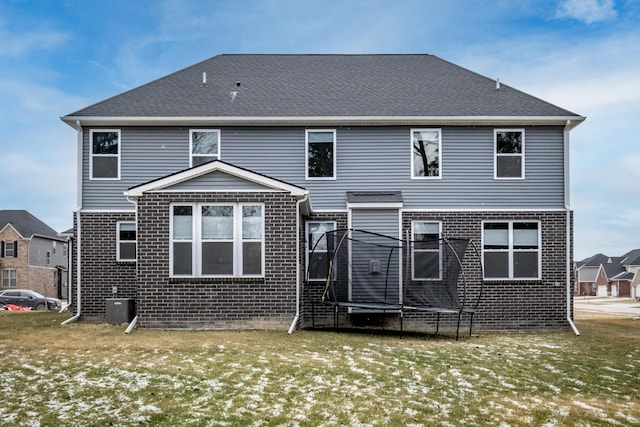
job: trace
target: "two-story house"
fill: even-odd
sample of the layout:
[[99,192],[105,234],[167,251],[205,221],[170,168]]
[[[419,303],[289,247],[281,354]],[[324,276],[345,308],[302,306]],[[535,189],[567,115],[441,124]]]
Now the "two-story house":
[[597,254],[575,263],[575,295],[583,295],[621,297],[639,297],[638,288],[640,284],[640,249],[634,249],[621,256],[611,257],[601,254]]
[[326,277],[307,272],[311,248],[327,229],[357,228],[395,237],[427,235],[470,238],[480,249],[484,270],[474,286],[483,286],[475,326],[487,329],[559,328],[572,326],[572,215],[569,204],[569,132],[585,118],[432,55],[219,55],[61,118],[77,130],[78,164],[78,206],[74,220],[74,318],[103,320],[106,300],[114,295],[135,299],[138,323],[142,327],[199,328],[291,328],[309,325],[308,288],[322,285]]
[[16,288],[33,290],[49,297],[66,298],[68,282],[68,245],[67,240],[46,224],[26,210],[0,210],[0,253],[1,289],[11,289]]

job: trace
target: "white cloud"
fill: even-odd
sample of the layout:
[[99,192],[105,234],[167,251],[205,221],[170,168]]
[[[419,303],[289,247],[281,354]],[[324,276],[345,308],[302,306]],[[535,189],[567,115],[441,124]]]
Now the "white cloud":
[[0,57],[11,57],[24,55],[36,51],[47,50],[58,46],[70,39],[70,34],[57,31],[36,30],[26,33],[17,34],[11,32],[5,28],[4,22],[0,17],[0,40],[3,40],[0,44]]
[[556,18],[570,18],[581,21],[587,24],[591,24],[596,22],[603,21],[615,18],[618,15],[614,8],[613,0],[566,0],[559,5],[556,11]]

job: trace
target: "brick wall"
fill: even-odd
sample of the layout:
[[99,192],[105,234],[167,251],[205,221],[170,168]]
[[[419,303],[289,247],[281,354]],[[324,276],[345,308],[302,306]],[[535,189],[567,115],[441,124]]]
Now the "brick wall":
[[[250,328],[286,329],[295,317],[296,299],[296,201],[292,196],[282,193],[218,193],[214,195],[207,193],[157,193],[144,195],[138,202],[138,290],[137,311],[141,327],[211,329]],[[265,273],[263,278],[169,278],[169,237],[170,203],[195,203],[199,202],[220,203],[265,203]]]
[[40,293],[45,296],[50,297],[57,298],[58,294],[57,285],[57,269],[50,267],[28,266],[29,287],[28,288]]
[[[82,212],[81,217],[81,252],[82,256],[81,273],[81,320],[104,321],[105,316],[106,298],[113,298],[112,287],[117,286],[117,298],[136,298],[136,263],[124,263],[116,261],[116,222],[121,221],[135,221],[135,213],[117,213],[113,212],[95,213]],[[74,242],[72,258],[73,268],[73,276],[71,279],[73,312],[77,313],[77,246]],[[74,214],[74,238],[77,237],[77,221]]]
[[[478,256],[468,247],[465,258],[466,306],[474,305],[479,300],[477,312],[474,317],[474,328],[492,330],[551,329],[568,328],[567,315],[566,262],[565,229],[566,213],[561,211],[553,212],[403,212],[403,237],[406,230],[411,230],[411,220],[441,221],[443,237],[458,237],[471,239],[481,254],[482,220],[539,220],[541,224],[542,246],[542,274],[540,280],[518,281],[483,281]],[[393,328],[399,328],[399,319],[397,315],[377,316],[349,316],[345,310],[340,310],[340,323],[349,326],[369,321],[373,324]],[[437,314],[411,312],[404,312],[404,328],[408,330],[435,331]],[[326,325],[333,323],[333,311],[315,306],[316,323]],[[454,314],[441,314],[440,329],[454,329],[458,316]],[[305,302],[305,326],[311,326],[310,304]],[[316,297],[318,292],[313,283],[308,285],[309,294]],[[469,328],[469,315],[464,315],[462,329]],[[325,213],[322,218],[337,219],[341,214],[332,215]],[[459,299],[463,300],[462,287],[459,283]]]

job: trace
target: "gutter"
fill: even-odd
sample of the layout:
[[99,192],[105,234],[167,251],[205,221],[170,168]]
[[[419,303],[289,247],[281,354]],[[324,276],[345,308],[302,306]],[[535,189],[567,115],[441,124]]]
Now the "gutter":
[[[82,173],[83,151],[82,147],[83,133],[82,127],[78,119],[75,127],[77,131],[77,159],[78,165],[77,192],[77,200],[78,206],[76,210],[77,230],[76,258],[77,262],[76,267],[76,271],[77,301],[76,303],[77,307],[76,314],[72,317],[61,323],[61,327],[67,325],[79,319],[81,315],[81,232],[81,222],[82,200]],[[69,304],[71,304],[71,297],[72,293],[70,289],[69,294]]]
[[571,223],[570,194],[570,161],[569,132],[572,127],[571,120],[567,120],[564,130],[564,157],[565,185],[564,192],[565,196],[566,228],[566,234],[565,238],[566,242],[566,289],[567,321],[576,335],[579,337],[580,333],[573,321],[571,314],[572,302],[571,273]]
[[130,125],[210,125],[223,126],[227,125],[244,126],[258,126],[262,125],[273,126],[306,125],[314,126],[359,125],[363,126],[372,125],[433,125],[472,126],[493,125],[497,126],[522,125],[564,125],[567,121],[571,121],[569,126],[574,127],[586,118],[581,116],[568,114],[555,116],[425,116],[414,115],[392,116],[383,115],[367,116],[79,116],[62,116],[62,121],[72,126],[78,123],[89,126],[111,126],[117,123],[119,126]]
[[300,233],[301,211],[301,205],[309,199],[308,192],[303,198],[298,200],[296,204],[296,266],[296,311],[295,316],[288,331],[288,334],[291,335],[296,327],[299,321],[300,317],[300,297],[301,293],[300,288],[301,283],[300,276]]

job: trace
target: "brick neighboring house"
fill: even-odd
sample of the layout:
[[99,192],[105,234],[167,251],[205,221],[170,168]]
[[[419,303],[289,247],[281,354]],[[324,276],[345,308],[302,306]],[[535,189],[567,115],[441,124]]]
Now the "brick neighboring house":
[[0,257],[1,285],[2,289],[9,289],[14,288],[34,290],[48,297],[66,298],[68,286],[68,246],[67,239],[61,236],[54,230],[26,210],[0,210]]
[[611,257],[601,254],[597,254],[575,263],[574,269],[575,279],[574,295],[580,295],[622,297],[640,297],[639,287],[640,283],[640,249],[636,249],[618,257]]
[[[583,117],[431,55],[220,55],[62,117],[77,133],[79,170],[78,185],[80,206],[74,215],[73,286],[74,319],[104,321],[107,298],[134,298],[139,326],[161,328],[292,328],[311,325],[310,295],[320,295],[327,278],[315,271],[307,275],[311,250],[326,229],[347,228],[370,230],[396,238],[460,237],[472,240],[480,249],[485,271],[474,275],[470,293],[484,293],[473,325],[487,329],[527,329],[572,327],[572,215],[569,204],[569,133]],[[405,257],[398,250],[391,261],[412,266],[418,277],[388,276],[395,295],[401,295],[403,280],[420,281],[429,287],[438,264],[424,264],[425,254],[412,249]],[[437,315],[425,312],[418,315],[429,321]],[[345,273],[351,266],[337,265]],[[344,310],[344,320],[353,312]]]

